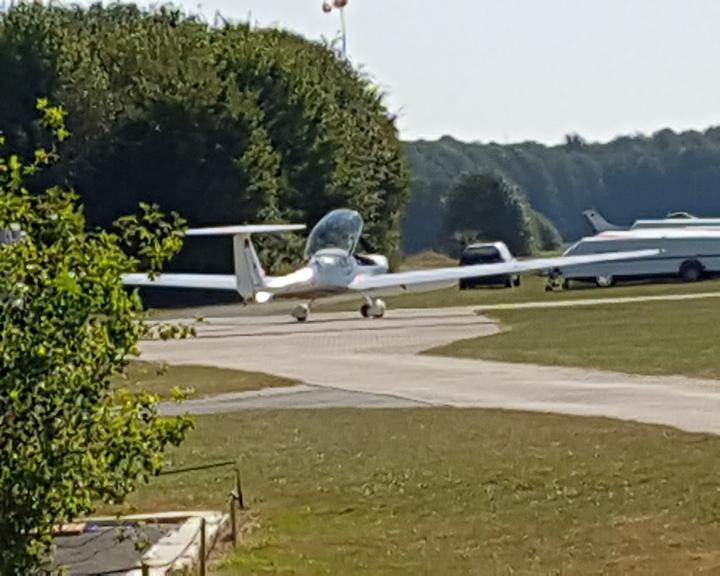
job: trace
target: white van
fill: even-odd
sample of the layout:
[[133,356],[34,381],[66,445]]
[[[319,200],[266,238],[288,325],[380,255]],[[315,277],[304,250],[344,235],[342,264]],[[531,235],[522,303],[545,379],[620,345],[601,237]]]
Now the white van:
[[589,254],[647,249],[661,249],[660,255],[643,259],[587,264],[564,268],[556,271],[566,282],[572,280],[593,282],[602,287],[613,285],[616,281],[641,279],[678,277],[687,282],[693,282],[703,278],[720,274],[720,230],[697,229],[657,228],[648,228],[623,231],[614,231],[604,232],[592,237],[583,238],[567,249],[564,255],[585,255]]

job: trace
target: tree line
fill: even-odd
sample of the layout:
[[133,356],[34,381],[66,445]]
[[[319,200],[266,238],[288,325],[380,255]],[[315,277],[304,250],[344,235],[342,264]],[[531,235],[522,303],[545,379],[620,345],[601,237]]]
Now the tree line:
[[[90,225],[105,225],[143,200],[183,214],[192,225],[285,221],[315,222],[328,210],[342,205],[358,209],[366,219],[368,237],[377,249],[391,255],[429,248],[448,250],[448,240],[468,223],[452,222],[449,199],[464,177],[492,174],[506,182],[511,204],[518,201],[522,207],[506,234],[522,253],[556,247],[560,235],[571,241],[589,231],[579,212],[593,206],[620,224],[680,209],[711,216],[720,213],[716,191],[720,176],[720,129],[678,133],[666,129],[648,137],[622,137],[606,144],[589,143],[570,135],[562,145],[550,146],[529,142],[510,145],[463,143],[446,136],[438,141],[399,142],[394,121],[373,84],[328,47],[283,31],[255,29],[245,24],[225,24],[217,29],[173,9],[146,11],[132,5],[64,9],[33,4],[17,6],[0,17],[0,77],[4,78],[0,123],[9,145],[27,155],[44,142],[32,107],[37,97],[47,97],[66,108],[72,137],[62,144],[62,160],[49,173],[27,184],[41,188],[50,178],[73,188],[81,197]],[[219,240],[189,243],[172,267],[203,272],[226,272],[231,264],[230,243]],[[260,257],[281,269],[300,257],[302,237],[262,240]],[[475,223],[473,236],[491,239],[485,222]],[[477,203],[492,197],[480,192]]]
[[720,128],[711,128],[702,132],[688,131],[679,133],[666,129],[649,136],[624,136],[607,143],[589,143],[575,135],[568,136],[562,145],[548,146],[533,142],[504,145],[493,143],[464,143],[447,136],[433,142],[419,141],[404,143],[414,177],[412,198],[403,228],[405,249],[415,249],[425,242],[420,236],[418,222],[423,221],[424,229],[441,230],[446,199],[461,173],[495,172],[519,186],[532,208],[549,218],[566,240],[572,240],[590,232],[580,212],[589,208],[598,208],[609,220],[628,225],[640,217],[661,217],[670,211],[685,210],[699,215],[720,216]]

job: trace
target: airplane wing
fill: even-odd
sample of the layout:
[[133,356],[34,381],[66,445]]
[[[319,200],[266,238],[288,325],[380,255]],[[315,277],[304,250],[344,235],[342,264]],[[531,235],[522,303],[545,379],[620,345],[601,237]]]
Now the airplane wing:
[[[238,276],[234,274],[192,274],[182,273],[160,274],[152,278],[148,274],[136,273],[122,275],[122,280],[124,284],[132,286],[181,288],[207,289],[214,290],[231,290],[241,292]],[[186,233],[187,236],[221,236],[226,235],[239,236],[263,233],[274,233],[304,230],[306,226],[302,224],[260,224],[258,225],[239,225],[189,229]]]
[[271,233],[277,233],[303,230],[307,227],[302,224],[281,224],[277,225],[269,224],[262,224],[258,225],[243,225],[214,227],[189,229],[186,233],[187,236],[209,236],[232,235]]
[[237,280],[235,275],[215,274],[186,274],[182,273],[174,274],[160,274],[151,279],[149,275],[140,273],[123,274],[122,280],[124,284],[132,286],[157,287],[186,288],[223,290],[237,290]]
[[355,277],[348,287],[350,290],[362,291],[400,286],[437,283],[465,278],[483,276],[489,276],[546,270],[574,265],[652,257],[660,253],[658,249],[631,251],[579,256],[566,256],[515,261],[493,264],[485,264],[383,274],[379,275],[364,275]]

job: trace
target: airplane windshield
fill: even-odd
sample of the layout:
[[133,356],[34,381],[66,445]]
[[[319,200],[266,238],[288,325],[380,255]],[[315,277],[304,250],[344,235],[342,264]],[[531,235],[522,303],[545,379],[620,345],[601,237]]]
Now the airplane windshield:
[[324,216],[312,230],[308,238],[305,251],[305,257],[309,258],[321,250],[335,249],[343,251],[349,255],[353,253],[362,233],[363,221],[361,217],[356,211],[347,209],[339,209],[331,212]]

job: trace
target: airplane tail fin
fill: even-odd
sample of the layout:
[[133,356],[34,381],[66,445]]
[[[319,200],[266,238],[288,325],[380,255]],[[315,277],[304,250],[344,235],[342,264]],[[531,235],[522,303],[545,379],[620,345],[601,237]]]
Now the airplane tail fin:
[[582,214],[590,225],[595,233],[598,233],[615,230],[619,230],[622,228],[609,222],[596,210],[592,209],[583,211]]
[[249,234],[238,234],[233,236],[234,266],[238,293],[242,296],[243,300],[247,301],[255,298],[257,292],[262,291],[265,286],[264,279],[265,274],[258,257]]
[[252,300],[259,296],[258,300],[267,301],[269,293],[265,291],[265,274],[252,242],[251,235],[255,233],[275,233],[301,230],[305,229],[305,225],[248,225],[190,229],[186,234],[190,236],[205,236],[228,235],[233,236],[234,265],[236,280],[236,289],[245,301]]

